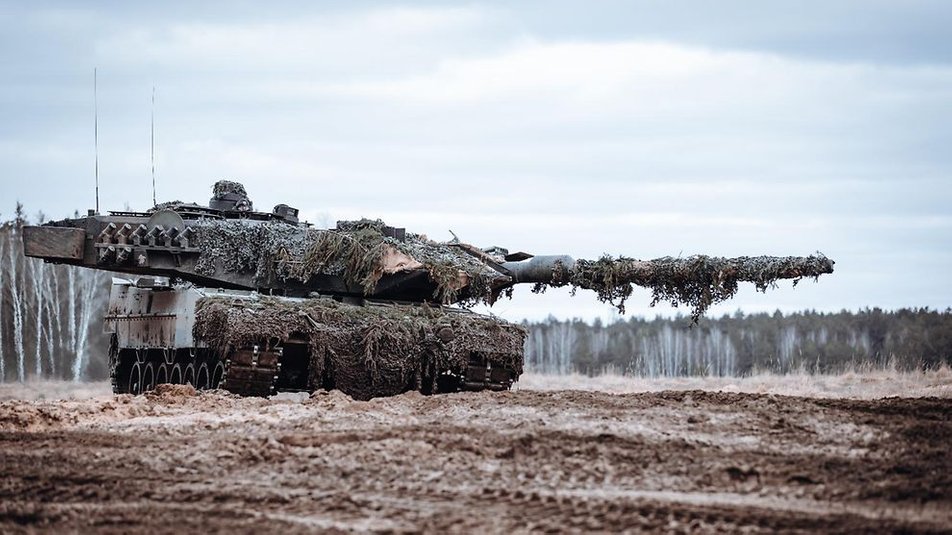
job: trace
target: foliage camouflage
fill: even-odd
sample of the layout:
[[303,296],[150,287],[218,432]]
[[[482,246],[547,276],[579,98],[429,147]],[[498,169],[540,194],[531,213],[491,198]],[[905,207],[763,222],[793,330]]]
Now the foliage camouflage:
[[477,352],[489,360],[493,367],[509,367],[521,375],[523,368],[523,349],[526,332],[524,328],[491,317],[427,306],[379,305],[357,306],[322,298],[293,301],[264,297],[255,300],[211,297],[198,300],[193,334],[224,353],[229,345],[237,347],[259,344],[272,346],[296,338],[307,340],[312,351],[309,384],[314,389],[324,386],[332,386],[358,399],[392,395],[411,390],[431,390],[438,373],[449,370],[459,374],[467,367],[471,352]]
[[[752,282],[758,291],[765,292],[781,279],[793,279],[794,286],[804,277],[816,277],[833,272],[833,261],[819,253],[808,257],[775,257],[767,256],[728,258],[697,255],[684,258],[664,257],[646,261],[606,255],[597,260],[578,260],[573,270],[556,269],[550,286],[572,286],[573,292],[579,288],[594,290],[601,301],[614,304],[622,314],[625,310],[624,304],[633,291],[633,284],[652,290],[652,306],[660,302],[670,302],[672,306],[687,305],[691,307],[691,317],[695,323],[711,305],[729,299],[737,293],[739,281]],[[543,291],[546,285],[536,285],[535,292]]]
[[213,185],[213,196],[216,198],[220,198],[227,194],[232,193],[247,197],[247,192],[243,184],[234,181],[220,180]]
[[423,235],[408,233],[404,242],[383,234],[384,222],[377,220],[341,221],[336,229],[317,229],[300,227],[279,222],[251,222],[243,220],[219,220],[207,219],[196,224],[196,245],[201,251],[197,269],[203,275],[214,276],[219,269],[229,272],[254,274],[257,281],[262,283],[275,278],[305,282],[315,275],[333,275],[343,277],[347,284],[367,295],[371,294],[384,273],[382,260],[387,251],[398,251],[421,263],[437,286],[432,300],[446,304],[456,301],[461,273],[470,281],[471,302],[487,300],[490,294],[489,283],[493,273],[484,264],[458,248],[429,240]]

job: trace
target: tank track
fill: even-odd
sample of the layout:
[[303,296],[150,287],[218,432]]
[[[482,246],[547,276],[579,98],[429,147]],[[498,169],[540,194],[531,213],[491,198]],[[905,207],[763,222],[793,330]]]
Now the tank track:
[[203,348],[193,349],[147,348],[142,349],[122,348],[113,340],[110,344],[109,356],[111,380],[114,394],[139,394],[152,390],[158,384],[188,384],[199,390],[222,389],[243,396],[268,396],[275,393],[275,385],[280,367],[278,360],[281,352],[264,352],[259,355],[254,355],[254,349],[233,352],[228,358],[222,359],[218,353]]
[[[266,397],[281,391],[308,391],[307,386],[282,375],[283,348],[264,349],[257,346],[233,350],[223,359],[220,353],[206,348],[181,349],[161,348],[120,348],[113,338],[110,343],[109,356],[113,392],[117,394],[141,394],[154,389],[157,384],[188,384],[199,390],[220,389],[242,396]],[[487,359],[473,357],[464,372],[458,375],[441,375],[435,378],[431,388],[419,388],[425,394],[488,390],[494,391],[509,390],[515,375],[511,370],[492,367]]]
[[261,351],[257,345],[252,348],[234,351],[225,361],[225,373],[219,387],[233,393],[245,396],[268,396],[275,393],[281,366],[279,360],[281,356],[281,349],[269,351]]

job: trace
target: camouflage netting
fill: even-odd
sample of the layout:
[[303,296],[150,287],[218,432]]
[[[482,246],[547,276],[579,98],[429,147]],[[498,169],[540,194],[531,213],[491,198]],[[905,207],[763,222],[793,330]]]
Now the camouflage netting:
[[[578,260],[572,273],[558,268],[553,275],[552,286],[571,285],[574,291],[579,288],[594,290],[601,301],[612,303],[623,313],[625,300],[632,294],[634,284],[653,290],[652,306],[660,302],[670,302],[672,306],[687,305],[691,307],[692,319],[696,322],[711,305],[729,299],[737,293],[739,281],[752,282],[758,291],[764,292],[781,279],[793,279],[794,286],[804,277],[818,278],[822,274],[832,273],[834,262],[820,253],[808,257],[772,257],[768,256],[727,258],[698,255],[685,258],[666,257],[645,261],[622,257],[614,258],[607,255],[597,260]],[[536,285],[535,291],[543,291],[546,285]]]
[[245,188],[241,183],[227,180],[218,180],[213,186],[213,196],[216,198],[222,198],[225,194],[234,193],[242,196],[247,197],[247,193]]
[[366,295],[371,295],[384,272],[383,258],[388,252],[395,251],[405,254],[422,264],[422,268],[427,270],[436,287],[432,299],[442,303],[456,302],[461,272],[469,277],[472,301],[485,300],[489,295],[489,284],[494,273],[476,259],[458,248],[428,240],[425,236],[407,233],[405,242],[386,236],[383,232],[385,225],[381,220],[342,221],[335,230],[310,229],[279,222],[265,222],[242,220],[204,220],[195,226],[196,234],[195,244],[202,251],[196,269],[201,274],[214,277],[219,269],[232,273],[252,274],[258,286],[266,286],[267,281],[292,280],[306,282],[316,275],[340,276],[352,287],[360,289]]
[[175,200],[173,201],[168,201],[159,203],[147,210],[147,213],[152,213],[163,210],[175,209],[187,204],[179,200]]
[[282,223],[259,222],[240,219],[234,220],[225,220],[205,219],[193,227],[195,231],[195,245],[201,252],[195,268],[200,274],[210,276],[220,274],[219,270],[229,273],[251,274],[258,283],[268,280],[269,273],[273,272],[275,256],[282,248],[294,247],[302,239],[305,229]]
[[[414,389],[428,390],[439,373],[450,371],[459,374],[467,367],[471,352],[479,352],[490,361],[493,367],[509,367],[521,375],[523,363],[523,346],[526,334],[523,328],[494,318],[424,306],[357,306],[344,304],[328,299],[292,300],[266,297],[250,299],[207,297],[197,303],[193,334],[221,352],[230,347],[245,347],[256,344],[274,345],[294,337],[310,340],[311,356],[308,386],[314,389],[330,385],[357,399],[394,395]],[[444,343],[448,328],[452,330],[453,340]]]

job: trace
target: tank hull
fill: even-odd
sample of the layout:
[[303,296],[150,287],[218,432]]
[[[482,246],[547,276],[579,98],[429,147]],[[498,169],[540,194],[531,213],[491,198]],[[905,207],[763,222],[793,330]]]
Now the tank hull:
[[192,286],[169,287],[114,278],[104,328],[111,335],[110,358],[114,392],[139,394],[163,383],[190,384],[200,389],[221,388],[240,395],[265,396],[279,392],[338,389],[360,400],[417,390],[425,394],[470,390],[505,390],[521,375],[525,332],[521,327],[494,318],[451,307],[372,301],[350,304],[327,297],[297,298],[264,296],[254,292],[203,288]]

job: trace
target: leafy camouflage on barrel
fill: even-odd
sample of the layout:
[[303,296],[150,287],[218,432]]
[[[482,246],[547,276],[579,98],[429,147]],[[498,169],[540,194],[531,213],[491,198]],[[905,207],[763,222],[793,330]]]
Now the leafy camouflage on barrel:
[[521,283],[535,284],[535,292],[552,285],[588,289],[622,309],[635,284],[653,290],[653,300],[690,306],[695,320],[712,304],[734,296],[739,282],[750,281],[763,291],[780,279],[799,279],[833,272],[833,262],[822,255],[795,257],[719,258],[700,256],[643,261],[623,257],[576,261],[568,256],[537,256],[496,247],[480,248],[456,241],[438,242],[376,220],[342,221],[334,229],[319,229],[299,221],[297,209],[280,203],[270,212],[256,212],[243,186],[235,181],[216,182],[209,206],[179,202],[163,203],[146,212],[117,211],[23,228],[24,249],[28,256],[125,274],[114,281],[104,328],[112,335],[110,352],[115,392],[139,393],[164,382],[192,384],[199,388],[223,388],[242,395],[267,395],[277,391],[336,388],[361,399],[415,390],[426,393],[509,388],[522,372],[524,329],[500,319],[468,312],[469,304],[492,303]]

